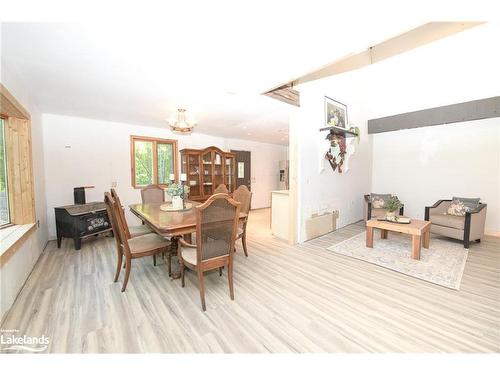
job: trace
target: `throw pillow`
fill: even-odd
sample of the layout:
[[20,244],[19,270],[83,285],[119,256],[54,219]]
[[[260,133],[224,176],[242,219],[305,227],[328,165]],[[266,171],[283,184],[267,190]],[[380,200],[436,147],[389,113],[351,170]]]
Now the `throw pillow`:
[[380,209],[383,208],[384,205],[386,200],[390,198],[393,195],[389,194],[378,194],[372,193],[370,196],[371,201],[372,205],[372,208],[376,209]]
[[452,201],[445,214],[459,216],[465,216],[466,213],[475,210],[478,206],[481,198],[468,198],[452,197]]

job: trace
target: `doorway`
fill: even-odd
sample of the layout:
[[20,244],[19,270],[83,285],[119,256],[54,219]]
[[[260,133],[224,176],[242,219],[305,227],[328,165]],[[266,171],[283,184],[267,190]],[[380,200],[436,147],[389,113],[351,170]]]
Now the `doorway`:
[[251,192],[251,151],[231,150],[236,156],[236,189],[241,185],[246,185]]

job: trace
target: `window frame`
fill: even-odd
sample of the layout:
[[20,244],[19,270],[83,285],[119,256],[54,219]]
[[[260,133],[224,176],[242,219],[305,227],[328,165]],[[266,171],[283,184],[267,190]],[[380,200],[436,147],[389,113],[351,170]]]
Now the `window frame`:
[[[8,170],[7,150],[6,137],[5,139],[6,134],[5,130],[6,122],[8,119],[7,115],[0,114],[0,122],[2,129],[0,129],[0,132],[3,132],[4,146],[4,152],[5,172],[5,178],[7,197],[8,217],[9,221],[6,223],[0,225],[0,229],[7,228],[7,227],[15,225],[12,221],[12,217],[10,197],[9,181]],[[0,168],[4,168],[4,166],[0,166]]]
[[[23,106],[8,90],[1,82],[0,85],[0,116],[4,121],[7,170],[7,180],[9,196],[9,202],[10,224],[1,225],[0,230],[12,226],[38,223],[36,215],[33,167],[32,142],[31,135],[31,117],[29,113]],[[20,194],[13,193],[19,191],[20,184],[27,188]]]
[[165,184],[158,184],[158,144],[168,144],[172,146],[173,173],[176,181],[178,178],[178,149],[177,140],[143,136],[131,135],[130,138],[131,170],[131,183],[133,188],[138,189],[142,189],[149,185],[140,185],[136,184],[135,155],[135,141],[152,142],[152,163],[153,161],[152,170],[152,184],[164,187],[167,185]]

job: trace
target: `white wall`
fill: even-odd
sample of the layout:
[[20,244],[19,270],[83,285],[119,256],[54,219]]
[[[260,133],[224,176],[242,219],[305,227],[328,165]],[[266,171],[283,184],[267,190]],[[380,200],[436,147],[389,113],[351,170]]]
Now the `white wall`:
[[[373,163],[372,192],[396,192],[405,204],[405,212],[412,217],[424,217],[424,207],[438,200],[454,196],[479,197],[488,204],[486,228],[489,232],[500,232],[500,118],[490,119],[377,134],[373,135]],[[500,50],[494,47],[500,38],[500,27],[494,23],[467,31],[379,63],[366,69],[366,86],[370,99],[367,103],[367,110],[371,119],[400,113],[490,97],[500,95],[500,76],[497,71],[500,64]]]
[[[369,192],[371,180],[371,146],[370,139],[367,135],[367,125],[364,100],[364,92],[358,88],[363,84],[363,73],[355,72],[305,84],[299,86],[301,106],[291,117],[290,124],[290,132],[296,132],[291,139],[297,141],[298,165],[298,212],[299,243],[305,239],[305,222],[313,214],[339,210],[338,228],[362,219],[363,211],[363,195]],[[349,160],[349,170],[341,174],[333,171],[324,156],[329,147],[329,142],[325,140],[327,133],[318,131],[324,124],[324,95],[348,105],[348,121],[359,127],[361,132],[360,143],[353,143],[356,150]]]
[[36,105],[31,99],[29,93],[30,88],[28,83],[24,82],[16,73],[14,68],[6,65],[2,58],[1,65],[1,82],[9,91],[24,107],[31,114],[31,128],[33,163],[36,217],[39,223],[39,227],[34,233],[10,259],[7,263],[0,268],[0,314],[2,318],[10,307],[31,271],[47,242],[48,235],[46,213],[44,158],[42,147],[43,142],[41,114]]
[[[362,218],[363,194],[371,192],[395,192],[405,201],[407,215],[422,218],[425,206],[439,199],[456,195],[481,197],[488,205],[487,231],[500,231],[500,128],[500,118],[371,135],[367,136],[367,120],[400,113],[500,95],[500,76],[497,71],[500,64],[500,50],[495,47],[500,37],[500,26],[494,22],[467,31],[361,69],[298,86],[302,106],[290,118],[290,132],[297,141],[298,157],[298,209],[299,240],[304,240],[304,222],[311,214],[340,209],[339,227]],[[348,105],[349,121],[361,128],[361,142],[351,160],[350,171],[341,175],[330,170],[326,160],[324,171],[318,169],[318,154],[321,159],[326,148],[318,129],[324,122],[323,99],[325,95]]]
[[500,118],[495,118],[456,124],[437,126],[379,134],[374,137],[373,148],[373,180],[372,191],[377,192],[388,192],[397,194],[405,204],[405,214],[419,219],[424,217],[424,207],[433,204],[439,199],[449,199],[453,196],[468,197],[479,197],[488,205],[487,210],[486,228],[489,232],[500,231],[500,187],[499,182]]
[[[130,135],[138,135],[173,139],[177,139],[179,148],[202,148],[210,146],[216,146],[226,151],[233,149],[250,151],[252,156],[251,164],[253,200],[252,208],[268,207],[270,203],[270,191],[278,188],[279,173],[278,161],[287,158],[287,148],[283,146],[209,136],[195,132],[191,135],[184,136],[174,135],[166,128],[160,128],[49,114],[43,114],[45,165],[47,185],[47,214],[50,239],[55,237],[54,207],[73,203],[73,187],[93,184],[96,188],[86,190],[87,201],[102,201],[104,191],[108,191],[113,181],[117,181],[117,189],[124,205],[140,202],[140,190],[131,187]],[[128,212],[127,220],[131,223],[137,223],[137,218]]]

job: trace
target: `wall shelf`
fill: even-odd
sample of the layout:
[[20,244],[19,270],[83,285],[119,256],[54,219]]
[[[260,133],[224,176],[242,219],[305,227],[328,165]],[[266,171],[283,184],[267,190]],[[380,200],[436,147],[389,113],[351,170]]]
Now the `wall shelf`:
[[332,133],[339,135],[343,135],[347,137],[356,137],[357,135],[356,133],[347,129],[341,127],[335,126],[327,126],[329,127],[320,128],[320,131],[325,131],[329,130],[331,134]]

